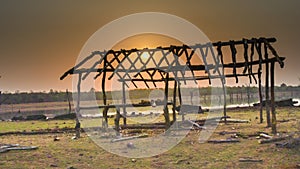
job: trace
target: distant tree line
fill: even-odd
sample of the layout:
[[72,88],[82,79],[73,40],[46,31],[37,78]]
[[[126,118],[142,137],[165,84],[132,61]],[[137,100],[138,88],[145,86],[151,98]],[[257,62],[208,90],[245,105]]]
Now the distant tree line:
[[[54,102],[63,102],[67,101],[67,93],[63,91],[55,91],[51,89],[49,92],[21,92],[17,91],[12,93],[5,92],[1,94],[0,100],[0,104],[10,104],[31,103]],[[182,96],[190,96],[193,92],[197,91],[201,96],[210,95],[213,93],[222,93],[222,88],[214,87],[204,87],[202,88],[182,88],[181,90]],[[258,87],[242,86],[236,87],[226,87],[227,95],[234,94],[250,94],[254,95],[258,93]],[[293,96],[293,93],[296,97],[300,92],[300,86],[288,86],[284,83],[279,86],[275,86],[275,91],[279,93],[289,93],[289,95]],[[129,91],[129,98],[140,99],[147,97],[153,89],[150,90],[146,89],[137,89]],[[100,100],[102,99],[102,92],[95,92],[95,97],[91,97],[91,92],[94,93],[94,89],[91,89],[91,91],[81,93],[81,100],[91,100],[95,99]],[[114,91],[110,92],[107,92],[107,99],[111,100],[112,99],[121,99],[122,95],[121,91]],[[169,97],[173,96],[173,89],[169,89]],[[72,102],[72,93],[69,93],[69,97]],[[163,90],[162,88],[158,90]]]

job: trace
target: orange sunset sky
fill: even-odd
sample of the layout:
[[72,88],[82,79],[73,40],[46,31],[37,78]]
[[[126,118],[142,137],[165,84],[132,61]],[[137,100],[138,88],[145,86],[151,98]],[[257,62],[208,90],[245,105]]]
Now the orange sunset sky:
[[[300,0],[267,0],[263,1],[259,0],[245,1],[238,0],[218,1],[184,0],[106,0],[89,1],[69,0],[60,1],[56,0],[0,0],[0,91],[14,92],[18,90],[23,91],[43,91],[72,89],[72,77],[67,77],[63,82],[58,79],[63,73],[74,65],[81,49],[90,36],[105,24],[123,16],[140,12],[160,12],[172,14],[185,19],[194,24],[206,34],[210,40],[214,42],[218,41],[237,40],[244,38],[261,37],[277,37],[277,42],[273,44],[279,55],[286,57],[285,68],[281,70],[276,64],[276,84],[300,85],[300,56],[300,44],[299,40],[300,34]],[[148,42],[139,38],[133,39],[123,42],[123,47],[146,47]],[[167,44],[169,40],[161,41],[162,45]]]

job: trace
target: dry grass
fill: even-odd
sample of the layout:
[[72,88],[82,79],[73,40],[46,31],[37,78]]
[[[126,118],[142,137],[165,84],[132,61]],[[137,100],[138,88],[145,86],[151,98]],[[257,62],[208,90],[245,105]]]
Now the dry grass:
[[[54,135],[36,135],[28,136],[18,135],[0,136],[0,143],[28,145],[40,146],[38,150],[26,151],[12,151],[0,154],[0,168],[56,168],[66,168],[72,166],[76,168],[172,168],[266,168],[296,168],[297,164],[300,164],[300,146],[290,149],[276,147],[273,143],[267,144],[258,144],[257,139],[253,137],[246,139],[241,139],[241,143],[223,144],[198,143],[199,131],[191,131],[179,144],[169,151],[160,155],[149,158],[138,159],[134,162],[128,158],[118,156],[107,152],[93,143],[91,139],[84,134],[82,138],[77,140],[71,140],[72,134],[57,134],[61,141],[53,141]],[[210,139],[226,138],[231,136],[229,135],[220,136],[218,133],[222,131],[235,131],[245,134],[249,134],[261,131],[270,133],[271,129],[266,127],[265,123],[259,124],[257,119],[258,111],[254,109],[239,111],[228,111],[229,115],[233,118],[246,119],[251,120],[251,123],[241,124],[220,124]],[[278,123],[278,132],[283,133],[300,132],[300,108],[282,108],[277,110],[277,114],[278,120],[289,120],[288,122]],[[260,163],[243,163],[238,160],[242,157],[252,157],[264,160]],[[19,122],[5,124],[4,128],[11,128],[14,130],[22,130],[25,126]],[[34,122],[33,126],[40,127],[46,122]],[[63,125],[63,121],[59,122],[57,121],[53,124]],[[4,124],[2,121],[0,125]],[[11,125],[15,127],[8,127]]]

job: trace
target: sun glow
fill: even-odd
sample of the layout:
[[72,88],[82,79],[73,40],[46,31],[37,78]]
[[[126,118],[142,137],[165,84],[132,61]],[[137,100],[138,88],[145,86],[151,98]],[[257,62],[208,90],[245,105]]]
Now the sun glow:
[[144,62],[147,61],[150,56],[149,57],[149,53],[145,52],[141,55],[141,58]]

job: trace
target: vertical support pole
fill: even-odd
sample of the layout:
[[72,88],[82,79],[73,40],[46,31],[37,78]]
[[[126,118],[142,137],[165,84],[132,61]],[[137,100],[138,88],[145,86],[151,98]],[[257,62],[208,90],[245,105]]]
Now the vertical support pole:
[[166,73],[165,82],[165,89],[164,104],[164,115],[165,119],[166,131],[170,126],[170,120],[168,108],[168,90],[169,84],[168,86],[169,80],[169,73]]
[[172,106],[173,114],[173,124],[176,120],[176,110],[175,112],[176,105],[176,101],[177,87],[177,82],[178,81],[174,80],[174,84],[173,95],[173,106],[172,104],[173,108]]
[[[107,55],[105,55],[103,68],[103,73],[101,85],[102,85],[102,89],[103,103],[106,106],[107,106],[107,99],[105,86],[106,80],[106,71],[107,57],[106,59]],[[108,108],[106,107],[103,110],[103,117],[105,121],[104,122],[102,125],[105,129],[106,128],[108,127],[108,116],[107,118]]]
[[120,118],[120,108],[118,107],[116,107],[116,111],[115,124],[116,136],[120,136],[120,124],[119,126]]
[[272,133],[275,134],[277,133],[276,124],[277,123],[276,120],[275,102],[274,84],[275,83],[274,80],[274,75],[275,63],[273,60],[271,63],[271,105],[272,121],[272,126],[271,124],[272,129]]
[[77,97],[76,112],[76,123],[75,128],[76,134],[76,138],[80,138],[80,127],[81,125],[78,118],[80,111],[80,102],[81,88],[80,90],[81,86],[80,88],[81,85],[82,73],[79,73],[78,76],[77,91]]
[[[2,94],[2,91],[0,91],[0,112],[1,110],[1,106],[2,102],[1,98]],[[1,79],[1,75],[0,77]]]
[[264,56],[266,61],[265,68],[265,77],[266,75],[265,80],[265,101],[266,99],[265,103],[266,111],[267,127],[270,127],[271,126],[270,113],[270,109],[269,105],[270,101],[268,100],[270,100],[269,95],[269,79],[270,81],[269,74],[269,68],[268,55],[267,46],[265,42],[264,44],[264,52],[265,52]]
[[179,104],[182,105],[182,101],[181,90],[180,84],[181,84],[179,80],[178,82],[178,94],[179,100]]
[[[69,107],[68,113],[70,114],[72,110],[71,105],[69,93],[67,88],[66,90],[66,95],[68,103],[68,107]],[[1,91],[0,94],[1,96]]]
[[122,97],[123,111],[123,124],[126,125],[127,123],[126,114],[127,116],[126,107],[126,93],[125,89],[126,91],[125,86],[125,81],[123,81],[122,84]]
[[226,106],[227,108],[226,94],[225,79],[223,74],[222,80],[221,83],[222,81],[223,95],[224,100],[223,107],[223,111],[224,119],[224,123],[227,124],[227,110]]
[[259,95],[260,109],[260,123],[263,123],[263,102],[262,93],[261,78],[261,69],[258,69],[259,73],[258,71],[258,76],[259,84],[258,82],[259,88]]
[[265,69],[266,73],[265,86],[265,98],[266,102],[265,100],[266,113],[267,123],[267,127],[271,127],[270,111],[269,102],[270,104],[269,91],[269,64],[267,61],[266,66],[266,71]]
[[[178,95],[179,99],[180,109],[182,108],[182,99],[181,92],[180,81],[178,81]],[[185,120],[184,113],[185,112],[181,112],[182,116],[182,121],[184,121]]]

